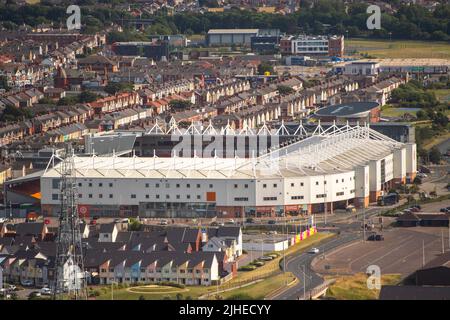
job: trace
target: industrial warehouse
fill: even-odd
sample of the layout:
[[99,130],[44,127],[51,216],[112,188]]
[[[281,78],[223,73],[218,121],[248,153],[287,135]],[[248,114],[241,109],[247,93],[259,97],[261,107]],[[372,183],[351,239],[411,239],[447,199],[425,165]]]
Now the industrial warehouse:
[[[401,143],[379,133],[366,125],[342,126],[332,125],[325,129],[319,124],[309,133],[301,124],[296,131],[297,138],[291,143],[269,148],[263,155],[246,157],[179,157],[174,154],[170,157],[128,157],[108,156],[74,157],[76,187],[80,213],[86,216],[191,217],[233,217],[299,215],[330,211],[353,204],[357,207],[366,207],[395,185],[412,181],[416,173],[416,145],[412,143]],[[40,178],[42,214],[56,216],[60,207],[59,180],[61,176],[61,164],[50,164]]]

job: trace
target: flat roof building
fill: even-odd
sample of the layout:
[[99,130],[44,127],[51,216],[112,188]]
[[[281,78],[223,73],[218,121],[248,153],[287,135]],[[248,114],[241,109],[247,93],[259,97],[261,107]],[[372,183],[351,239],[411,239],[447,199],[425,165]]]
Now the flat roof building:
[[381,112],[379,103],[375,102],[353,102],[349,103],[333,105],[319,109],[314,115],[316,117],[322,120],[327,122],[331,122],[335,121],[338,123],[344,123],[348,121],[354,123],[358,121],[362,123],[369,123],[378,122],[380,118],[380,112]]

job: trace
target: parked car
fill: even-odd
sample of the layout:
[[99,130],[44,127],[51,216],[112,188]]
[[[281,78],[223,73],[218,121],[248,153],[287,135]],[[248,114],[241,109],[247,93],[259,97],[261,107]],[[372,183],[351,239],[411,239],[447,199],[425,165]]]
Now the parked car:
[[246,223],[254,223],[254,219],[252,218],[247,218],[246,221]]
[[51,289],[47,287],[44,287],[40,289],[40,293],[43,295],[51,295],[52,293]]
[[274,220],[270,220],[269,219],[268,224],[272,224],[270,225],[276,224],[276,221]]
[[20,283],[24,286],[27,287],[33,286],[33,281],[31,280],[24,280]]
[[32,291],[34,292],[30,292],[28,296],[30,298],[37,297],[41,297],[41,293],[38,291]]
[[319,249],[314,247],[315,248],[310,249],[308,252],[312,254],[316,254],[320,252],[320,250]]
[[258,259],[264,261],[269,261],[274,259],[273,257],[269,256],[263,256]]
[[269,231],[268,234],[271,235],[276,235],[277,233],[277,231]]
[[366,239],[369,241],[382,241],[384,240],[384,236],[380,234],[372,234]]
[[380,234],[377,234],[375,237],[375,241],[383,241],[384,240],[384,236]]
[[158,224],[163,225],[165,225],[163,226],[168,225],[168,221],[165,219],[160,220],[160,223]]

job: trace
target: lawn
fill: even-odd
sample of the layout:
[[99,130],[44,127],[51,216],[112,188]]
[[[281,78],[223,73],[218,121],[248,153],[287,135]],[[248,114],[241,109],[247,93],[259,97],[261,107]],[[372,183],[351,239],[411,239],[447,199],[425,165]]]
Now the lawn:
[[450,89],[438,89],[434,90],[431,90],[435,95],[438,100],[442,102],[445,102],[450,103]]
[[[368,289],[367,284],[368,275],[362,273],[349,276],[343,276],[336,278],[336,276],[330,276],[325,278],[330,279],[336,279],[335,283],[328,288],[326,296],[328,298],[339,300],[371,300],[378,299],[380,290],[372,289]],[[399,283],[401,275],[397,274],[387,274],[381,276],[381,285],[395,285]]]
[[416,116],[417,111],[421,110],[419,109],[421,108],[398,108],[390,106],[383,106],[382,109],[381,113],[381,117],[394,117],[394,118],[398,117],[402,117],[404,114],[408,113],[414,116]]
[[413,41],[383,40],[361,39],[352,39],[346,41],[347,50],[349,53],[355,50],[359,53],[366,53],[377,58],[433,58],[450,59],[450,44],[445,42]]
[[225,292],[219,294],[222,299],[228,299],[239,296],[244,297],[247,299],[251,299],[260,300],[264,299],[267,295],[276,290],[286,286],[286,284],[292,282],[295,278],[292,273],[288,272],[286,274],[282,273],[270,277],[262,281],[252,285],[245,287]]

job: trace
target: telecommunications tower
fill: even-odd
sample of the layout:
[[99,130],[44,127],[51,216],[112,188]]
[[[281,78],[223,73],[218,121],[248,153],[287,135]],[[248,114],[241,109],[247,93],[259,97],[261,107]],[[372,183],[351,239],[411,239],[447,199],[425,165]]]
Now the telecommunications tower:
[[53,289],[53,299],[62,298],[63,293],[70,299],[82,300],[87,299],[87,292],[86,279],[84,271],[83,254],[80,227],[80,220],[77,208],[77,193],[75,177],[74,158],[73,151],[70,144],[66,149],[64,158],[60,165],[60,202],[59,223],[57,239],[57,243]]

